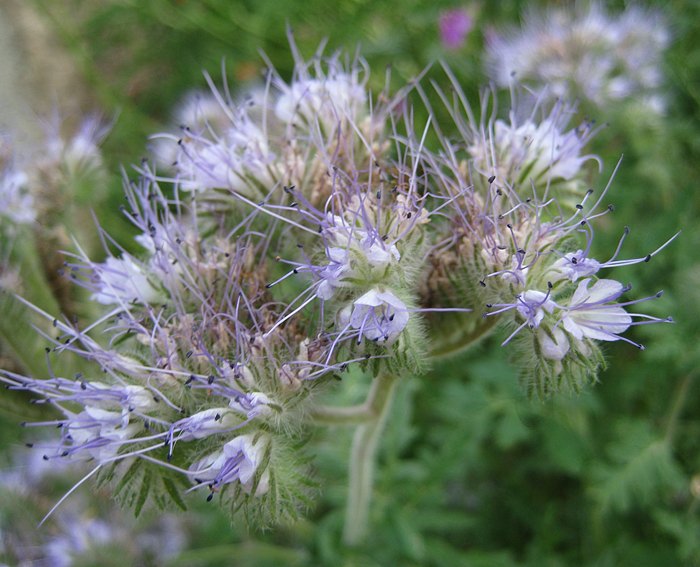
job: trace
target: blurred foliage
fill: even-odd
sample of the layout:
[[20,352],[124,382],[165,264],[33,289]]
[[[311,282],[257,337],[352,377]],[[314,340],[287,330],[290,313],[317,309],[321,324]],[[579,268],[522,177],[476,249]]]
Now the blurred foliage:
[[[617,210],[597,231],[595,256],[606,257],[627,224],[633,230],[623,249],[624,258],[644,256],[681,228],[681,238],[650,262],[619,269],[619,279],[634,282],[639,297],[665,288],[665,298],[648,306],[658,315],[673,314],[676,325],[638,327],[631,336],[649,347],[643,353],[624,343],[608,347],[609,368],[598,385],[573,398],[558,398],[545,403],[528,402],[519,387],[516,370],[506,364],[497,340],[488,341],[458,359],[439,361],[428,375],[403,387],[384,440],[374,500],[372,536],[364,547],[348,551],[340,545],[350,432],[343,429],[317,432],[319,477],[335,480],[323,487],[322,499],[307,521],[265,534],[249,534],[229,525],[215,509],[188,497],[200,519],[193,524],[191,547],[171,565],[309,565],[630,566],[700,565],[700,388],[698,384],[700,321],[700,198],[700,3],[694,0],[674,0],[658,5],[668,14],[674,40],[667,54],[668,113],[657,120],[631,110],[617,114],[593,144],[607,165],[595,187],[601,188],[622,153],[625,158],[608,197]],[[527,2],[471,2],[476,24],[462,50],[445,53],[440,44],[436,25],[440,12],[453,3],[387,0],[294,1],[250,0],[66,0],[60,3],[35,0],[36,8],[50,21],[75,57],[103,112],[117,118],[103,149],[112,171],[141,159],[148,135],[168,127],[173,106],[192,88],[205,88],[204,69],[219,86],[226,76],[233,90],[260,82],[264,65],[261,50],[287,78],[293,65],[286,33],[287,25],[305,57],[327,38],[329,50],[359,48],[374,72],[371,83],[379,90],[388,64],[397,82],[410,80],[438,58],[446,60],[471,96],[483,82],[480,56],[485,29],[515,21]],[[120,199],[120,176],[114,175],[114,204]],[[116,215],[116,208],[96,212],[100,220]],[[129,246],[125,224],[115,239]],[[12,425],[2,425],[3,440]]]

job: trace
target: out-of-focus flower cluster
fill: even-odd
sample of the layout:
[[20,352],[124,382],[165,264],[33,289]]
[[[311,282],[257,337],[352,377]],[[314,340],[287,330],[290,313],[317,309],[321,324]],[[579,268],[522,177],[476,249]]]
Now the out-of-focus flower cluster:
[[602,2],[578,2],[574,8],[551,9],[545,12],[533,9],[525,15],[522,28],[489,33],[486,59],[488,75],[499,85],[507,86],[515,82],[527,84],[538,89],[546,88],[551,96],[571,99],[579,97],[604,110],[608,105],[627,99],[643,104],[646,109],[659,113],[665,109],[664,95],[660,90],[663,82],[661,67],[662,53],[671,39],[663,16],[659,11],[633,6],[618,15],[609,15]]
[[[318,55],[307,63],[298,56],[295,75],[287,82],[270,69],[263,87],[235,102],[226,92],[192,96],[181,110],[182,131],[154,137],[158,164],[141,163],[138,180],[127,184],[125,213],[137,230],[138,254],[110,244],[110,257],[97,263],[79,249],[64,265],[65,273],[104,307],[103,316],[87,325],[54,315],[53,353],[73,353],[86,362],[79,374],[42,379],[7,371],[3,378],[10,389],[33,392],[35,404],[52,406],[57,416],[25,425],[59,427],[58,440],[36,443],[45,460],[88,462],[97,478],[115,478],[117,495],[127,504],[180,499],[183,491],[201,492],[259,524],[297,517],[308,505],[313,488],[306,445],[319,390],[332,388],[348,367],[355,366],[373,375],[422,373],[430,356],[459,351],[500,325],[508,330],[503,344],[520,367],[529,389],[542,397],[594,381],[603,362],[598,342],[619,340],[632,325],[664,320],[628,312],[627,307],[642,300],[621,299],[630,287],[598,275],[598,271],[650,259],[619,260],[620,248],[604,261],[591,257],[595,219],[611,211],[603,203],[608,188],[587,189],[598,159],[584,150],[595,130],[587,123],[570,125],[576,108],[540,101],[528,108],[516,103],[505,118],[492,109],[496,94],[485,93],[478,109],[473,108],[454,79],[448,92],[436,91],[445,107],[434,113],[420,84],[374,97],[368,89],[365,62]],[[411,105],[424,104],[431,116],[448,115],[447,123],[416,124]]]
[[[0,145],[0,194],[3,204],[0,211],[0,290],[19,292],[30,297],[46,309],[55,308],[55,302],[44,294],[32,294],[32,289],[40,286],[39,282],[49,279],[54,285],[52,290],[61,307],[70,311],[70,291],[58,282],[57,274],[63,262],[60,251],[71,248],[71,236],[83,238],[92,253],[96,248],[90,245],[87,227],[92,224],[89,208],[84,206],[87,199],[96,204],[104,193],[105,172],[99,146],[108,129],[98,116],[90,117],[74,128],[70,128],[56,116],[47,123],[45,140],[32,149],[15,150],[9,135]],[[21,265],[25,275],[21,278],[17,275]]]
[[11,467],[0,473],[1,486],[0,491],[0,542],[3,561],[18,567],[40,566],[67,567],[86,564],[101,565],[123,564],[163,566],[183,550],[187,542],[186,525],[182,518],[169,514],[135,520],[129,512],[120,510],[110,499],[108,490],[101,490],[91,493],[81,493],[61,507],[41,530],[35,526],[54,504],[50,496],[60,497],[60,491],[72,481],[76,481],[76,471],[69,469],[69,462],[62,467],[42,460],[40,453],[30,452],[17,456]]

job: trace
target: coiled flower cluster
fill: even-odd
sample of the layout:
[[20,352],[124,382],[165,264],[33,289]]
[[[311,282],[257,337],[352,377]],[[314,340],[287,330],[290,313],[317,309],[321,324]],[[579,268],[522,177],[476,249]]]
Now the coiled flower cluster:
[[58,416],[25,425],[59,427],[57,441],[36,443],[48,460],[88,462],[91,476],[115,480],[115,493],[128,504],[142,505],[145,500],[182,502],[182,492],[202,492],[256,524],[272,524],[302,513],[314,491],[307,450],[310,427],[324,417],[376,419],[383,409],[318,408],[317,393],[343,387],[335,381],[351,366],[376,377],[371,396],[381,399],[382,379],[423,373],[430,356],[458,351],[499,326],[506,328],[505,349],[529,354],[519,362],[531,392],[544,396],[593,381],[602,361],[597,342],[618,340],[631,325],[664,320],[626,312],[626,307],[643,300],[619,301],[629,287],[597,276],[599,270],[650,259],[618,260],[618,249],[607,262],[590,257],[594,219],[609,212],[602,204],[607,191],[587,190],[591,164],[600,162],[584,150],[595,130],[587,123],[569,128],[575,110],[564,103],[538,103],[528,114],[515,107],[506,120],[489,113],[490,97],[486,94],[477,114],[454,81],[455,102],[438,90],[452,121],[416,125],[410,105],[423,103],[434,116],[421,85],[414,100],[409,89],[373,98],[367,87],[367,66],[359,59],[343,65],[340,56],[317,56],[308,63],[299,58],[293,79],[286,83],[270,69],[264,88],[237,102],[219,92],[182,114],[193,118],[179,133],[157,136],[158,155],[174,158],[164,165],[140,164],[136,181],[127,183],[125,213],[136,228],[139,251],[112,246],[107,260],[95,263],[82,250],[69,257],[63,270],[103,308],[103,315],[88,325],[34,308],[52,322],[56,332],[48,361],[60,353],[77,355],[85,363],[74,376],[29,377],[8,371],[2,376],[10,389],[31,391]]

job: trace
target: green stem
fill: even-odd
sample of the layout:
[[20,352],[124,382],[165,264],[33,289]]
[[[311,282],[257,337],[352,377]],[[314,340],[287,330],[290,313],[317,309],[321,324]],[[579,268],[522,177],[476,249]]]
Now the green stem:
[[[460,331],[454,335],[442,341],[436,341],[430,353],[430,358],[442,358],[454,356],[462,352],[490,333],[495,327],[498,321],[498,317],[492,317],[483,321],[470,332],[464,332]],[[464,325],[457,325],[457,329],[461,329]]]
[[359,405],[344,407],[319,406],[314,409],[311,414],[313,419],[317,424],[334,425],[359,425],[367,422],[373,418],[373,412],[366,402]]
[[353,439],[349,467],[349,485],[346,515],[343,537],[345,543],[350,546],[359,545],[365,536],[368,526],[370,506],[376,460],[377,447],[389,413],[396,389],[397,377],[389,374],[381,374],[374,379],[365,405],[372,418],[357,428]]
[[694,376],[693,372],[684,377],[677,388],[676,393],[673,399],[666,425],[664,438],[667,443],[672,444],[675,435],[677,424],[687,397],[688,391]]

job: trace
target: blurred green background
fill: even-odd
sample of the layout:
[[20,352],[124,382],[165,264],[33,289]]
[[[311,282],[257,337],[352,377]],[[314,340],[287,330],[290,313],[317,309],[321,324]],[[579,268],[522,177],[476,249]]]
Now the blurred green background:
[[[675,324],[635,328],[630,336],[648,347],[643,353],[624,343],[607,347],[609,366],[597,385],[577,397],[535,402],[526,400],[496,336],[458,359],[437,362],[430,373],[412,381],[396,404],[381,451],[370,539],[364,547],[349,551],[340,544],[350,431],[319,431],[318,478],[322,480],[319,502],[303,523],[256,535],[230,524],[215,510],[191,499],[196,520],[189,519],[190,547],[168,565],[300,565],[635,566],[700,565],[700,347],[700,230],[697,219],[700,212],[700,2],[677,0],[656,5],[667,15],[673,38],[664,67],[669,104],[666,117],[646,120],[622,112],[605,118],[610,124],[592,144],[605,161],[605,170],[594,186],[602,189],[621,154],[625,158],[608,199],[617,210],[597,228],[594,256],[606,258],[626,225],[632,228],[623,257],[644,256],[681,228],[682,236],[651,262],[617,270],[616,278],[634,284],[635,298],[666,290],[663,299],[643,305],[642,311],[674,316]],[[116,239],[129,247],[131,231],[117,209],[122,200],[120,169],[146,156],[148,135],[172,128],[172,111],[189,90],[206,88],[203,70],[220,86],[225,76],[232,90],[246,89],[260,81],[265,64],[259,53],[264,52],[284,78],[290,78],[293,66],[286,30],[290,28],[302,54],[308,57],[326,40],[326,51],[359,49],[373,71],[371,86],[381,90],[389,65],[395,85],[403,85],[439,58],[449,64],[472,98],[484,84],[482,58],[485,30],[517,22],[528,2],[429,2],[421,0],[314,0],[285,2],[280,0],[61,0],[34,0],[28,3],[74,61],[85,97],[84,110],[98,110],[115,122],[103,148],[110,173],[109,192],[95,214]],[[462,48],[448,52],[440,43],[437,23],[442,10],[467,7],[476,23]],[[0,432],[4,449],[14,448],[20,435],[15,408],[8,408]],[[608,2],[611,11],[624,8],[625,2]],[[0,521],[13,522],[6,507]]]

